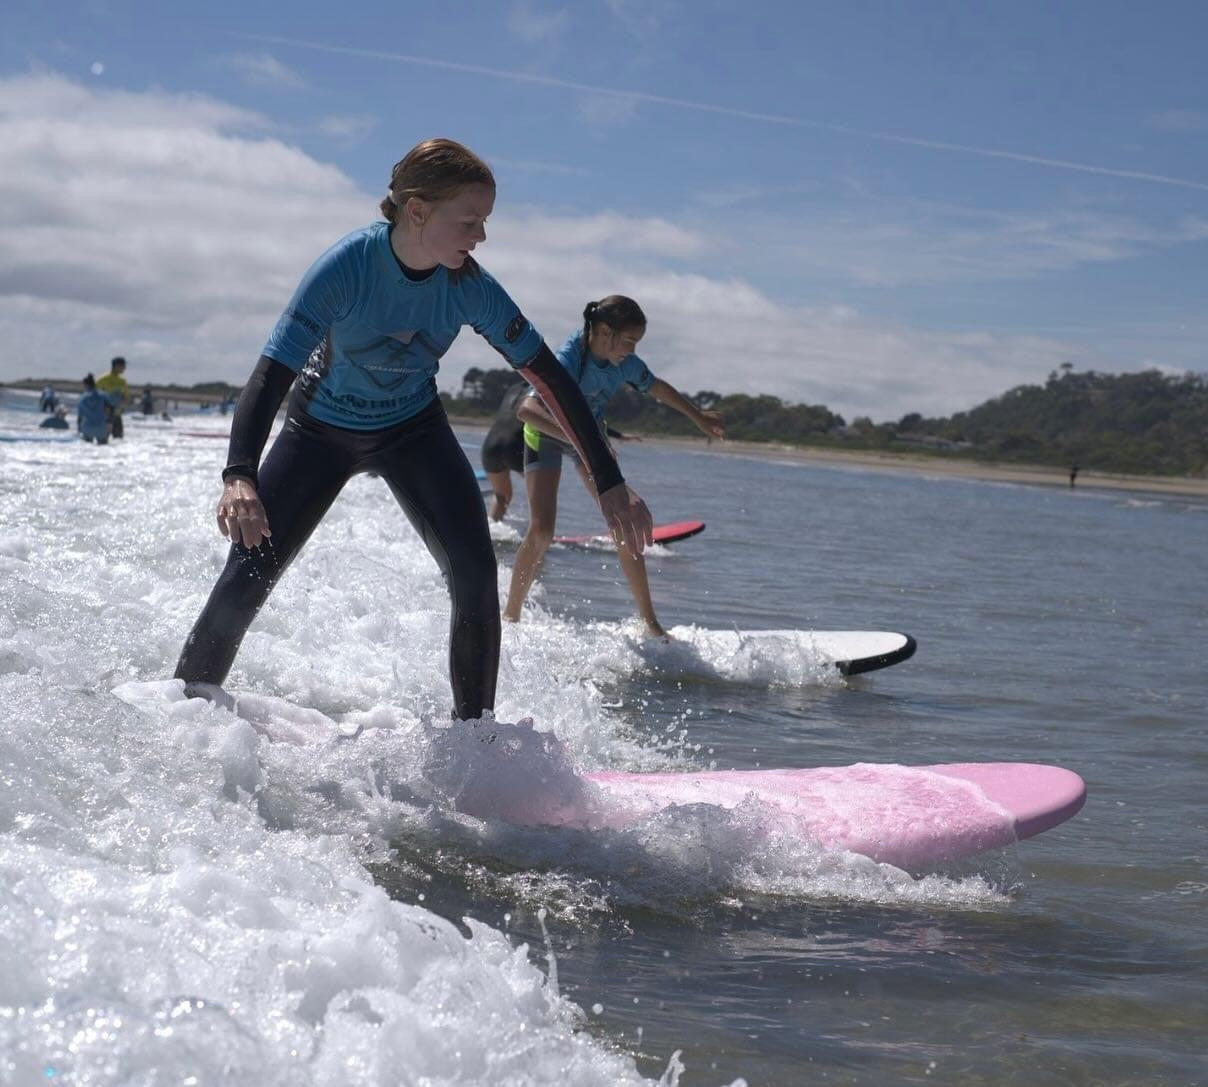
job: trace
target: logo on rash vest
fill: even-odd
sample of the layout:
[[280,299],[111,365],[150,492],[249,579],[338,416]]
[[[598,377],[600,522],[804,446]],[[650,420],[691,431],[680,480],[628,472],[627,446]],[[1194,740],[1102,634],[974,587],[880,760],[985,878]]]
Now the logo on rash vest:
[[526,330],[529,324],[522,314],[517,314],[509,323],[506,327],[504,334],[506,342],[511,343],[515,343]]

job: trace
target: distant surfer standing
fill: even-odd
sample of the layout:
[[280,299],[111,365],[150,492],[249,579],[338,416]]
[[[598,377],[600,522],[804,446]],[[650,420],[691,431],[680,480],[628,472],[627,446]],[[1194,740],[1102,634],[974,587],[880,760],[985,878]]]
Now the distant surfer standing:
[[[635,351],[646,330],[646,317],[636,301],[621,295],[613,295],[588,303],[583,312],[583,327],[567,339],[556,353],[559,362],[578,385],[590,405],[597,427],[603,427],[603,414],[612,396],[625,382],[690,419],[708,437],[724,438],[724,425],[718,412],[701,410],[667,382],[655,376]],[[529,396],[521,402],[517,412],[524,424],[526,490],[530,508],[530,523],[516,556],[504,619],[518,622],[528,592],[555,533],[558,488],[564,452],[573,456],[564,430],[539,398]],[[618,559],[649,636],[667,637],[653,608],[643,555],[618,546]],[[590,480],[580,460],[574,458],[581,477],[591,491]]]
[[96,380],[96,388],[107,400],[109,407],[109,431],[112,438],[118,440],[124,438],[123,408],[128,395],[128,382],[124,375],[126,368],[126,360],[121,356],[112,358],[110,371]]
[[[542,395],[587,466],[608,530],[636,555],[651,541],[651,518],[645,504],[626,484],[581,392],[503,288],[470,254],[486,237],[484,225],[495,204],[495,179],[486,163],[452,140],[432,139],[419,144],[395,165],[380,220],[337,241],[308,270],[273,330],[236,406],[217,517],[219,530],[232,541],[227,563],[185,644],[175,673],[189,694],[215,698],[250,624],[272,589],[352,475],[370,471],[383,478],[441,569],[451,596],[450,669],[455,718],[477,720],[494,707],[500,640],[496,563],[477,480],[442,408],[434,383],[440,360],[464,325],[471,325]],[[279,407],[292,388],[285,421],[262,466],[259,459]]]

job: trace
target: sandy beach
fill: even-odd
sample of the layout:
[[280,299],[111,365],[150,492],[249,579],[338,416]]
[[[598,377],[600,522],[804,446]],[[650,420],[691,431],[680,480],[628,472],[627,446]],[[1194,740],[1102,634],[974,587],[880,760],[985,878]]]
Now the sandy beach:
[[[828,465],[843,465],[867,469],[1065,488],[1069,488],[1069,470],[1040,466],[1021,466],[968,459],[942,458],[925,454],[813,448],[783,444],[730,440],[705,445],[704,439],[642,436],[643,444],[684,449],[697,449],[723,455],[736,455]],[[1079,469],[1076,487],[1108,489],[1201,497],[1208,497],[1208,477],[1127,475]],[[480,418],[452,418],[455,425],[469,429],[487,430]]]

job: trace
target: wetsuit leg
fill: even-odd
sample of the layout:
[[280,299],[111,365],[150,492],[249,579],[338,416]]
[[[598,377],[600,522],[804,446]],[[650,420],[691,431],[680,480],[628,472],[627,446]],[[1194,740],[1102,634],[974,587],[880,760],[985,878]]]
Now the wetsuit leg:
[[524,474],[525,452],[525,446],[522,429],[512,435],[503,452],[503,456],[507,466],[510,470],[520,474]]
[[247,630],[279,578],[334,501],[355,466],[355,451],[324,441],[307,426],[290,418],[267,456],[259,474],[259,494],[267,514],[272,535],[256,550],[233,544],[225,567],[185,644],[174,675],[190,683],[223,684]]
[[483,710],[494,708],[500,641],[500,624],[496,564],[485,511],[474,471],[447,422],[443,408],[426,413],[422,424],[374,457],[374,466],[386,481],[441,570],[451,596],[450,670],[455,716],[462,720],[480,718]]
[[482,466],[487,473],[495,473],[507,470],[508,466],[506,456],[507,442],[496,429],[492,428],[484,439],[480,451]]

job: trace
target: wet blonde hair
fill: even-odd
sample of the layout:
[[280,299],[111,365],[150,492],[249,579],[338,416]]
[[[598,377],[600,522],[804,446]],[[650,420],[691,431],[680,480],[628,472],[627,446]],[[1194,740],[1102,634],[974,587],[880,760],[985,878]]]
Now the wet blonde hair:
[[417,144],[393,168],[387,194],[380,204],[381,215],[391,223],[396,223],[400,211],[412,196],[430,202],[438,202],[449,199],[465,186],[472,184],[484,184],[493,190],[497,187],[492,171],[486,163],[462,144],[446,138],[432,138]]

